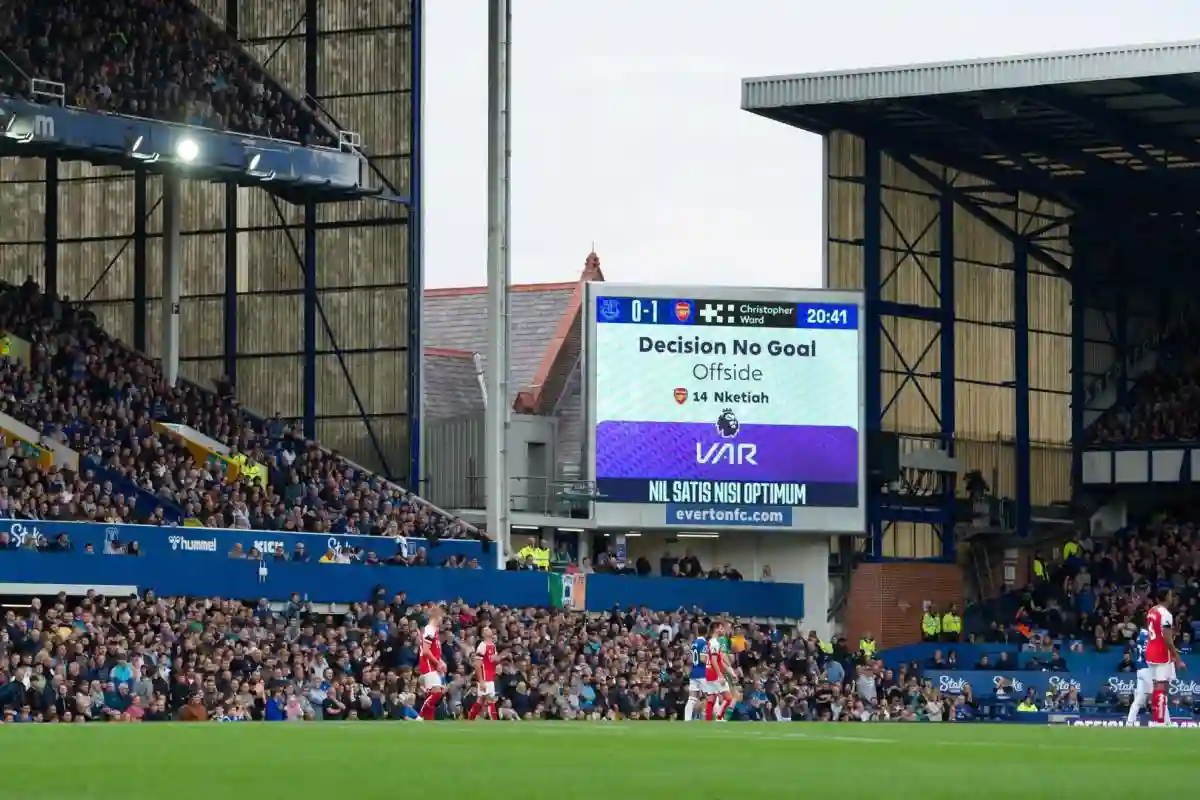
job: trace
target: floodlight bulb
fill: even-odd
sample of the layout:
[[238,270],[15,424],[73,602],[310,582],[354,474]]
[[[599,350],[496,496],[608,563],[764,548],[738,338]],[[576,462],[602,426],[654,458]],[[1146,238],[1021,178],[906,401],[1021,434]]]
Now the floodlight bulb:
[[199,155],[199,147],[196,141],[189,137],[183,137],[176,142],[176,154],[179,160],[186,163],[191,163],[195,161]]

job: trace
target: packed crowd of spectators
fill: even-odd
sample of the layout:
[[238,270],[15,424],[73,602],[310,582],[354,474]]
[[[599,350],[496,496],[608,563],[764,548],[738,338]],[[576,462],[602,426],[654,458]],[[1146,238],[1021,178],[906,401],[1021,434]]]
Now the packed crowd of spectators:
[[1162,515],[1103,538],[1094,538],[1090,533],[1074,537],[1065,547],[1066,556],[1051,564],[1040,552],[1035,555],[1033,582],[1024,589],[1004,593],[996,602],[980,606],[985,613],[973,638],[984,642],[1021,644],[1046,660],[1085,650],[1103,652],[1126,649],[1141,628],[1151,589],[1172,588],[1176,596],[1173,609],[1181,646],[1190,647],[1200,626],[1200,538],[1194,520]]
[[[135,516],[129,498],[112,490],[111,484],[99,483],[84,475],[71,475],[55,467],[42,467],[27,449],[19,445],[0,443],[0,519],[32,519],[56,521],[88,521],[114,524],[132,521]],[[26,545],[23,538],[6,531],[0,531],[0,548]],[[37,546],[37,541],[29,541],[29,546]]]
[[[1176,516],[1162,514],[1112,534],[1076,534],[1050,557],[1040,551],[1033,553],[1029,585],[1005,591],[996,599],[974,605],[967,613],[964,637],[932,633],[934,610],[928,604],[922,625],[923,640],[940,643],[939,648],[907,666],[913,673],[922,668],[939,675],[946,685],[938,688],[990,714],[1027,711],[1119,713],[1122,717],[1129,708],[1135,677],[1133,647],[1156,590],[1172,588],[1171,608],[1180,653],[1192,654],[1200,627],[1200,545],[1195,512],[1181,512]],[[1105,669],[1108,676],[1127,674],[1127,680],[1101,682],[1084,697],[1070,674],[1105,652],[1113,654]],[[1185,715],[1200,708],[1200,697],[1182,690],[1170,696],[1174,716]],[[1045,695],[1020,686],[1027,673],[1063,674],[1063,680],[1050,680]],[[971,661],[960,660],[956,643],[1015,646],[989,654],[986,648],[974,648]],[[997,685],[972,687],[968,681],[953,677],[960,672],[987,673]]]
[[274,550],[264,552],[252,545],[237,543],[228,554],[229,559],[275,562],[338,564],[342,565],[357,564],[372,566],[418,567],[438,567],[460,569],[481,569],[478,558],[462,554],[452,554],[442,558],[425,547],[410,545],[409,540],[399,539],[394,542],[386,540],[380,542],[380,547],[372,549],[344,544],[317,552],[311,552],[304,542],[297,542],[291,551],[286,550],[281,544],[277,544]]
[[[85,598],[58,598],[23,609],[8,608],[0,635],[0,712],[5,722],[95,722],[193,720],[412,720],[424,696],[416,676],[419,630],[429,608],[409,604],[403,594],[354,605],[344,616],[319,615],[297,595],[282,608],[225,601],[154,597],[104,598],[91,593]],[[501,662],[497,683],[501,719],[597,720],[602,719],[678,720],[687,702],[688,647],[707,617],[616,609],[605,619],[559,610],[521,610],[453,603],[443,623],[442,646],[450,683],[438,717],[460,718],[474,691],[471,656],[485,626],[494,629]],[[814,635],[742,623],[733,629],[731,640],[741,680],[730,719],[758,721],[834,720],[839,721],[965,719],[956,702],[901,670],[895,673],[847,651],[845,642],[822,643]]]
[[[432,508],[418,498],[301,437],[277,416],[261,421],[243,412],[227,383],[214,392],[183,382],[174,388],[165,384],[157,364],[107,336],[89,313],[46,294],[30,279],[22,286],[0,291],[0,328],[31,344],[28,365],[13,357],[0,361],[0,409],[52,440],[69,446],[82,457],[76,500],[91,496],[92,502],[59,504],[60,519],[108,519],[109,508],[122,521],[161,523],[192,516],[208,527],[367,535],[461,538],[478,536],[475,529]],[[171,435],[154,429],[154,421],[182,423],[229,447],[232,455],[265,467],[265,481],[249,472],[230,482],[223,462],[197,463],[191,452]],[[9,517],[47,520],[49,502],[10,508]],[[121,486],[135,487],[155,499],[136,512],[136,498],[117,498]]]
[[235,39],[185,0],[108,0],[99,4],[85,0],[63,0],[45,5],[34,0],[11,0],[0,5],[0,92],[29,96],[32,78],[63,83],[67,103],[75,107],[171,121],[310,144],[336,145],[336,137],[319,124],[311,111],[287,95],[240,47]]
[[1129,392],[1126,403],[1115,405],[1092,426],[1091,434],[1094,443],[1099,445],[1142,444],[1177,441],[1196,441],[1200,436],[1200,319],[1176,330],[1156,348],[1157,359],[1154,370],[1139,377]]

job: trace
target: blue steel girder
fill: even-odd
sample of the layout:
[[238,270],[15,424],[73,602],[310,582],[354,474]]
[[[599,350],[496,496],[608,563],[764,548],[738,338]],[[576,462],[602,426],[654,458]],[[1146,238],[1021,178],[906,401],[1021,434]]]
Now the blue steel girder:
[[893,152],[914,154],[929,158],[943,165],[971,174],[992,184],[990,188],[984,187],[962,188],[957,191],[966,194],[982,191],[1014,193],[1020,191],[1038,194],[1070,208],[1075,208],[1070,198],[1063,196],[1063,187],[1043,173],[1016,170],[959,149],[949,154],[941,147],[934,147],[929,140],[907,134],[893,127],[885,127],[851,110],[838,127],[867,140],[873,141]]
[[1032,485],[1030,420],[1030,393],[1029,266],[1028,241],[1022,237],[1014,241],[1013,279],[1014,331],[1013,346],[1014,378],[1015,488],[1017,512],[1015,526],[1017,535],[1022,537],[1030,535],[1032,520],[1031,501]]
[[1083,172],[1114,170],[1118,168],[1100,158],[1049,144],[1047,140],[1035,140],[994,120],[983,121],[961,108],[935,98],[918,98],[908,103],[913,108],[932,120],[957,127],[997,154],[1002,155],[1018,166],[1030,183],[1069,201],[1066,205],[1077,211],[1085,210],[1085,203],[1067,187],[1050,185],[1054,180],[1052,171],[1041,165],[1035,164],[1028,154],[1040,156],[1052,163],[1059,163]]
[[423,431],[424,347],[422,336],[422,323],[424,294],[423,229],[423,76],[424,0],[412,0],[410,64],[410,114],[411,126],[408,233],[409,252],[408,256],[407,295],[409,319],[408,344],[408,385],[407,408],[409,423],[409,485],[414,492],[424,491]]
[[[882,301],[881,290],[891,275],[883,275],[881,254],[871,251],[881,245],[879,231],[886,219],[900,232],[882,200],[882,191],[871,183],[879,180],[881,149],[874,142],[867,141],[864,204],[864,289],[867,295],[868,320],[869,330],[867,353],[868,402],[873,424],[883,425],[883,417],[896,397],[884,399],[878,373],[882,370],[881,342],[888,342],[906,373],[901,388],[911,381],[934,416],[946,442],[953,443],[955,366],[953,333],[955,320],[953,278],[955,269],[953,216],[956,205],[1012,243],[1014,292],[1013,327],[1015,462],[1018,535],[1029,535],[1032,525],[1032,477],[1030,429],[1030,260],[1036,260],[1058,274],[1071,278],[1071,272],[1049,249],[1035,240],[1037,236],[1069,224],[1071,217],[1047,222],[1037,216],[1041,203],[1030,213],[1014,214],[1012,224],[994,215],[954,184],[956,179],[934,171],[907,154],[888,151],[896,162],[939,193],[939,249],[940,279],[936,283],[940,308],[932,309]],[[940,327],[913,364],[905,359],[882,321],[887,315],[938,321]],[[925,523],[942,526],[944,555],[953,553],[954,488],[946,488],[940,509],[921,512],[908,509],[907,515],[917,514]],[[942,346],[941,401],[937,408],[917,380],[921,363],[939,340]],[[897,519],[895,510],[880,502],[879,509],[867,511],[875,552],[879,554],[886,522]],[[931,285],[935,284],[915,251],[914,243],[901,233],[901,242],[914,259]]]
[[910,156],[889,151],[895,161],[937,191],[949,194],[954,200],[956,204],[992,230],[1008,240],[1015,245],[1019,240],[1025,243],[1027,255],[1063,277],[1069,277],[1071,272],[1069,267],[1057,259],[1051,250],[1029,239],[981,206],[978,202],[967,193],[960,191]]
[[[948,380],[944,375],[941,385],[941,411],[939,415],[942,431],[952,434],[944,437],[943,445],[951,457],[955,456],[956,406],[956,315],[955,301],[956,293],[955,207],[954,198],[943,192],[939,199],[939,261],[942,327],[940,337],[942,370],[950,369]],[[956,539],[954,510],[956,506],[956,480],[948,480],[943,488],[942,508],[951,510],[951,517],[940,525],[943,559],[956,560]]]
[[1191,161],[1200,161],[1200,146],[1184,137],[1169,133],[1157,126],[1149,128],[1130,116],[1114,110],[1101,102],[1071,94],[1055,88],[1042,86],[1023,89],[1022,92],[1040,103],[1067,113],[1093,126],[1100,132],[1111,137],[1132,156],[1140,161],[1151,171],[1166,172],[1166,162],[1163,157],[1151,155],[1146,148],[1152,146],[1163,150],[1165,155],[1171,153],[1184,157]]
[[[1025,235],[1033,241],[1064,239],[1069,238],[1069,232],[1071,228],[1077,221],[1077,216],[1073,214],[1069,217],[1055,218],[1050,218],[1037,227],[1026,230]],[[1057,235],[1059,231],[1063,232],[1061,236]]]
[[1078,494],[1084,485],[1082,472],[1083,456],[1083,434],[1085,430],[1085,408],[1088,391],[1088,377],[1085,373],[1087,361],[1086,318],[1090,289],[1089,273],[1087,260],[1089,256],[1086,248],[1081,248],[1074,254],[1073,263],[1076,272],[1072,286],[1071,311],[1071,424],[1072,445],[1071,450],[1071,484],[1073,496]]
[[[224,248],[224,262],[222,360],[225,376],[234,386],[238,385],[239,324],[238,315],[238,239],[239,200],[237,184],[227,183],[225,187]],[[224,0],[224,22],[227,32],[237,41],[240,37],[239,0]],[[262,66],[267,67],[275,54],[273,51]],[[281,39],[280,46],[286,41]]]
[[43,283],[46,293],[50,296],[57,296],[59,287],[58,262],[59,234],[59,205],[58,201],[59,185],[59,161],[56,157],[45,158],[45,166],[43,230]]
[[916,250],[917,246],[933,228],[938,219],[937,215],[933,216],[918,233],[915,237],[910,240],[885,203],[881,210],[886,220],[901,242],[901,256],[882,280],[881,289],[885,287],[896,275],[904,264],[910,261],[914,264],[925,281],[940,299],[940,288],[929,274],[925,267],[923,255]]
[[1150,77],[1140,78],[1133,82],[1141,87],[1150,91],[1158,93],[1184,106],[1200,107],[1200,89],[1196,85],[1185,82],[1177,77],[1167,76]]
[[304,228],[300,244],[289,228],[277,198],[271,195],[271,202],[290,249],[302,276],[304,313],[303,318],[303,383],[305,395],[303,423],[305,439],[316,439],[317,367],[315,361],[317,353],[317,322],[321,325],[334,353],[359,417],[363,423],[369,440],[386,477],[395,477],[356,385],[334,331],[318,295],[319,267],[318,261],[316,208],[314,203],[307,203],[304,210]]
[[[918,251],[917,247],[938,222],[941,213],[934,214],[911,240],[885,203],[881,202],[880,209],[882,216],[900,241],[900,256],[880,281],[880,294],[889,285],[905,264],[911,262],[938,299],[940,304],[942,290],[926,269],[924,253]],[[900,347],[885,326],[881,325],[880,332],[887,341],[904,371],[903,378],[880,412],[882,418],[910,383],[915,388],[933,417],[940,423],[939,410],[928,397],[920,382],[915,380],[922,364],[939,338],[939,333],[934,333],[914,362],[909,364]],[[904,317],[940,321],[938,315],[931,309],[916,305],[891,302],[880,300],[880,316]]]
[[[1128,217],[1130,207],[1147,211],[1149,201],[1173,209],[1171,202],[1188,204],[1195,194],[1179,184],[1162,163],[1144,154],[1143,149],[1124,140],[1118,142],[1149,169],[1135,170],[1095,153],[1054,142],[1048,137],[1031,136],[1015,121],[979,119],[966,110],[932,98],[919,98],[909,103],[913,108],[932,119],[957,127],[974,137],[980,144],[1006,157],[1019,167],[1031,190],[1047,197],[1057,197],[1077,213],[1077,224],[1107,231],[1111,228],[1104,220],[1103,210],[1114,207],[1122,220]],[[1084,175],[1056,177],[1030,159],[1031,155],[1068,166]],[[1119,193],[1112,190],[1114,186],[1123,187]]]
[[[886,415],[903,390],[914,388],[936,422],[940,443],[952,449],[954,426],[954,206],[941,195],[937,211],[914,237],[905,232],[888,207],[882,182],[882,150],[873,140],[867,140],[863,184],[863,281],[866,306],[865,389],[869,430],[882,431]],[[870,492],[867,510],[870,558],[883,559],[884,536],[897,521],[931,526],[942,541],[941,559],[955,559],[953,486],[949,491],[919,503],[902,505],[886,502],[881,492]],[[912,262],[937,296],[937,307],[883,300],[883,291],[903,264]],[[936,323],[937,327],[914,362],[907,359],[887,326],[889,318],[916,319]],[[883,347],[888,345],[902,369],[902,380],[890,397],[883,398]],[[883,234],[886,227],[892,229],[901,243],[896,264],[885,274],[883,267]],[[938,275],[935,279],[926,260],[934,255],[919,250],[918,245],[936,225],[938,236]],[[939,342],[942,362],[940,373],[921,374],[920,367]],[[939,382],[940,396],[932,399],[917,376],[933,378]]]

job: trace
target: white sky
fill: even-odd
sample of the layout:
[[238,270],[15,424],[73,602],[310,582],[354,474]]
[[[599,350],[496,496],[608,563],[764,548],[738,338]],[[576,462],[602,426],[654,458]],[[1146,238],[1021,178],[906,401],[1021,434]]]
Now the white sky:
[[[608,280],[672,283],[813,286],[820,284],[820,138],[740,111],[740,78],[747,77],[1176,40],[1200,35],[1195,2],[1154,0],[1141,4],[1112,0],[1007,0],[1002,4],[937,0],[909,3],[856,0],[829,4],[786,0],[513,0],[513,274],[518,283],[575,279],[593,242]],[[487,0],[426,0],[426,279],[429,286],[481,285],[486,279]]]

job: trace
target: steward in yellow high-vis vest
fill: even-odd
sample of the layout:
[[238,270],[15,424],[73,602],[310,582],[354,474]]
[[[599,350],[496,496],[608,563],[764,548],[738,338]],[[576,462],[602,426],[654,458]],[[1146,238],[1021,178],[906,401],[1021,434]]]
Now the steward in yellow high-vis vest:
[[922,637],[924,641],[937,641],[941,633],[941,621],[937,615],[930,610],[925,612],[923,616],[921,625],[922,629]]
[[941,622],[942,640],[948,642],[956,642],[960,640],[962,629],[962,620],[956,612],[956,607],[952,605],[950,609],[942,616]]
[[873,637],[868,634],[862,637],[859,642],[859,651],[863,659],[868,660],[873,660],[877,649],[875,641]]

